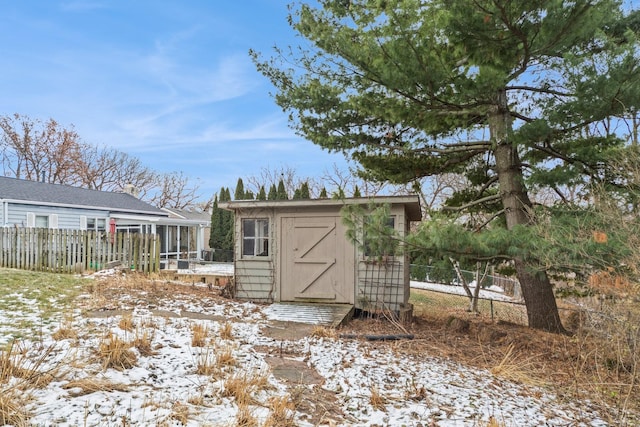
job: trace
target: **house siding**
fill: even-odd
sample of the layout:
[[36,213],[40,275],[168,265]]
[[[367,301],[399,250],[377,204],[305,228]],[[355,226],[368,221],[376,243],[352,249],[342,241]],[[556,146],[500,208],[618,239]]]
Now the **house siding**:
[[[108,211],[84,209],[55,207],[26,204],[20,204],[10,203],[8,206],[8,216],[7,221],[2,223],[8,226],[28,227],[28,214],[32,213],[37,216],[46,216],[57,215],[57,228],[62,229],[81,229],[81,217],[98,218],[107,219],[109,215]],[[49,228],[53,228],[52,223]]]

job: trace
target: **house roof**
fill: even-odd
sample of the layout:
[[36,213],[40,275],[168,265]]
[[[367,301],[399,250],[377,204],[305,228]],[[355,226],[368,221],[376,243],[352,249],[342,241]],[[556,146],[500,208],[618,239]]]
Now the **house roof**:
[[182,209],[170,208],[162,208],[162,210],[168,212],[170,217],[179,218],[183,219],[209,223],[211,220],[211,212],[194,211]]
[[326,207],[333,207],[340,208],[346,205],[366,205],[370,203],[404,205],[410,221],[419,221],[422,217],[419,196],[380,196],[378,197],[346,198],[344,199],[315,199],[293,200],[270,200],[266,201],[252,200],[242,200],[219,203],[219,207],[229,210],[234,210],[254,208],[271,208],[276,209],[299,208]]
[[0,177],[0,201],[5,201],[52,206],[84,208],[106,210],[113,212],[141,213],[167,217],[167,213],[127,193],[98,191],[64,185],[39,182],[6,177]]

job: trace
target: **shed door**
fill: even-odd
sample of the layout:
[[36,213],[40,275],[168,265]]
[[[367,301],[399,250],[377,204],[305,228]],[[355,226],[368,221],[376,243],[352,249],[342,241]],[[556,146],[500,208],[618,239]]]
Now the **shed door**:
[[281,301],[291,301],[309,299],[325,300],[337,303],[354,303],[354,254],[353,245],[348,242],[345,236],[345,230],[339,217],[286,217],[282,219],[281,252]]

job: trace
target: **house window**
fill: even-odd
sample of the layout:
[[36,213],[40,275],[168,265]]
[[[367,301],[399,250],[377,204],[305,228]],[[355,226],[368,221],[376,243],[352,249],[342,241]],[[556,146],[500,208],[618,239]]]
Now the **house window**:
[[102,231],[100,232],[106,231],[106,220],[103,218],[90,218],[90,217],[86,219],[87,223],[87,229],[93,231]]
[[[386,256],[395,254],[397,246],[397,240],[394,235],[395,221],[394,217],[387,218],[382,230],[374,230],[371,228],[376,227],[371,220],[369,216],[365,220],[365,226],[363,239],[364,243],[364,256]],[[367,233],[367,229],[372,230]]]
[[49,216],[45,215],[35,215],[35,227],[38,228],[49,228]]
[[269,256],[269,224],[268,219],[242,219],[242,256]]

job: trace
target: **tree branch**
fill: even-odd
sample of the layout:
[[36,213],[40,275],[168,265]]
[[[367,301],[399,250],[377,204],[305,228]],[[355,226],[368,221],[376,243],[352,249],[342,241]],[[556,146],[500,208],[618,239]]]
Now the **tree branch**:
[[482,203],[495,201],[500,199],[500,195],[491,195],[480,199],[475,200],[464,205],[455,207],[448,206],[444,206],[441,210],[450,211],[454,211],[458,212],[477,205]]

